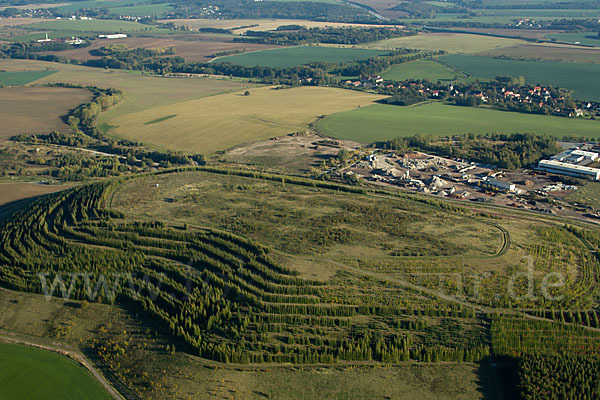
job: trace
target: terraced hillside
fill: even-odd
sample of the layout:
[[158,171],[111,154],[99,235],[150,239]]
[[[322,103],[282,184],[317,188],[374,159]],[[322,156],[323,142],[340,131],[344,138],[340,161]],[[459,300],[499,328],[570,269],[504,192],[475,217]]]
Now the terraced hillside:
[[[189,350],[204,357],[225,362],[333,362],[337,360],[364,360],[397,361],[405,359],[431,359],[433,353],[448,360],[478,359],[487,354],[485,339],[472,311],[448,304],[418,311],[388,306],[373,306],[329,301],[324,283],[302,279],[272,259],[267,248],[237,236],[211,229],[198,230],[156,222],[127,222],[122,214],[102,208],[109,184],[94,184],[47,197],[31,208],[15,216],[3,229],[2,274],[3,284],[14,289],[41,292],[47,291],[37,274],[45,274],[49,285],[59,275],[63,277],[64,289],[80,300],[86,297],[85,279],[66,279],[65,272],[76,271],[94,283],[105,277],[111,283],[118,272],[120,279],[112,291],[100,291],[98,295],[103,301],[128,303],[133,307],[141,307],[170,329],[172,334],[187,344]],[[471,339],[462,338],[452,347],[427,346],[416,336],[395,330],[403,324],[420,324],[411,320],[422,312],[436,319],[454,315],[464,320]],[[442,329],[461,329],[458,324],[442,325]],[[378,322],[373,328],[359,320]],[[59,281],[56,294],[61,294]]]
[[[47,196],[14,215],[1,227],[0,277],[2,286],[17,290],[120,305],[136,314],[142,311],[166,331],[177,349],[217,362],[242,364],[285,363],[301,364],[439,362],[472,362],[495,356],[532,354],[545,347],[549,354],[576,353],[586,357],[600,349],[600,327],[596,307],[598,296],[595,280],[599,264],[590,250],[599,247],[600,235],[588,228],[561,225],[549,220],[463,207],[442,201],[311,180],[249,171],[205,167],[192,170],[139,176],[125,180],[96,183]],[[565,285],[546,288],[555,298],[551,301],[537,291],[544,272],[565,273]],[[527,273],[527,267],[534,268],[535,297],[529,298],[526,278],[513,282],[511,298],[505,286],[513,273]],[[135,372],[112,362],[109,367],[119,376],[135,377]],[[105,358],[104,349],[87,349]]]

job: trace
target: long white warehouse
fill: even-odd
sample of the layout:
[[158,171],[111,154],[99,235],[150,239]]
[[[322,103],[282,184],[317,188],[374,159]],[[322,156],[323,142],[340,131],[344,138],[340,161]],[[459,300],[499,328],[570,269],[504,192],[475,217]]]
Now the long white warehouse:
[[554,160],[541,160],[538,165],[538,168],[545,171],[558,174],[573,176],[578,177],[585,177],[592,178],[595,180],[600,180],[600,169],[587,167],[583,166],[566,163]]

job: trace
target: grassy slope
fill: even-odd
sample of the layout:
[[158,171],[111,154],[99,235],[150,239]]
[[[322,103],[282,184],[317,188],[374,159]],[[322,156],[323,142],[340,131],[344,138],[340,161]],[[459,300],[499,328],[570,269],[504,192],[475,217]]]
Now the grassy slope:
[[15,399],[26,398],[30,400],[54,398],[101,399],[111,399],[105,391],[86,370],[66,358],[53,353],[20,345],[0,343],[0,398]]
[[386,51],[324,47],[308,46],[302,46],[300,47],[294,47],[253,52],[237,55],[218,58],[212,62],[230,62],[236,64],[247,66],[261,65],[260,66],[285,68],[317,61],[323,61],[337,63],[366,59],[374,56],[386,54]]
[[504,133],[529,132],[554,135],[560,137],[571,134],[600,137],[600,123],[594,121],[508,112],[480,108],[451,106],[440,103],[432,103],[424,105],[407,107],[387,105],[375,105],[329,116],[317,123],[317,128],[323,133],[334,137],[359,141],[365,143],[421,133],[425,134],[446,135],[470,132],[475,133],[485,133],[500,132]]
[[[250,90],[250,96],[244,96],[242,92],[232,93],[179,103],[123,116],[111,122],[119,127],[111,131],[114,135],[142,141],[166,149],[208,153],[226,149],[237,144],[276,136],[303,130],[320,115],[348,110],[360,105],[366,105],[382,97],[380,96],[359,92],[350,92],[339,89],[315,87],[303,87],[285,90],[276,90],[266,87]],[[159,119],[173,115],[177,116],[161,121]]]
[[391,67],[381,75],[384,79],[395,80],[405,80],[410,78],[415,79],[427,79],[434,82],[440,80],[452,80],[456,78],[458,74],[450,68],[437,62],[430,60],[419,60],[408,63],[398,64]]
[[[401,200],[383,199],[359,195],[331,196],[330,192],[295,186],[283,189],[279,183],[262,182],[240,177],[224,178],[215,174],[191,172],[136,179],[124,184],[113,197],[112,206],[128,214],[149,216],[178,222],[187,221],[200,226],[212,225],[221,229],[236,230],[240,234],[269,245],[276,249],[300,255],[361,258],[367,255],[372,259],[388,259],[390,249],[409,251],[414,245],[429,255],[439,254],[446,249],[455,246],[461,254],[476,257],[492,256],[501,246],[502,241],[498,230],[467,217],[460,217],[443,213],[431,213],[424,207],[415,202]],[[355,236],[333,244],[326,241],[311,240],[316,231],[325,230],[336,223],[322,222],[336,219],[330,216],[345,214],[348,220],[338,225],[351,226]],[[408,238],[394,231],[382,221],[374,222],[368,219],[371,214],[385,215],[385,219],[406,225],[407,232],[420,232],[422,239],[414,237]],[[404,216],[411,213],[419,214],[423,218],[413,221],[404,221]],[[439,243],[433,243],[433,236],[428,236],[429,226],[437,226],[435,238]],[[242,222],[234,226],[229,219],[219,216],[234,215]],[[174,202],[164,203],[164,196],[172,197]],[[159,183],[160,191],[154,190],[153,183]],[[365,213],[361,220],[356,213]],[[202,202],[196,201],[201,196]]]
[[448,55],[439,58],[444,62],[470,74],[474,77],[485,78],[493,78],[498,75],[525,76],[527,83],[550,85],[572,89],[576,97],[588,100],[600,100],[600,80],[593,78],[600,74],[600,65],[575,63],[544,61],[531,61],[496,59],[478,56],[458,55]]

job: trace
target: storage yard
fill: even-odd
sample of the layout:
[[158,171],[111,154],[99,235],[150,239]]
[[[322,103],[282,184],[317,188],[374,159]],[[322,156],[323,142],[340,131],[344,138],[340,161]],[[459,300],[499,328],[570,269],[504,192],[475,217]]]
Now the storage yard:
[[573,193],[590,180],[597,180],[600,175],[600,169],[596,168],[598,155],[594,150],[600,149],[594,144],[570,144],[569,148],[547,160],[540,161],[537,168],[512,171],[504,171],[493,166],[462,159],[443,157],[416,151],[399,154],[381,149],[376,149],[370,152],[355,152],[351,160],[346,166],[330,169],[326,173],[352,179],[361,179],[377,185],[400,188],[414,192],[474,202],[508,206],[548,214],[587,218],[596,218],[597,210],[571,202],[566,201],[565,197]]

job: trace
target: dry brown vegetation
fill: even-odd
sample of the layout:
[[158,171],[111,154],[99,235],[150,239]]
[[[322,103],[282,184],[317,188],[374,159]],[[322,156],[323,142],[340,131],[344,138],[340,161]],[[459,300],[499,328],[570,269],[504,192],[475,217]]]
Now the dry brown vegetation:
[[2,129],[0,133],[0,142],[18,134],[29,133],[49,132],[53,130],[67,133],[69,129],[60,117],[65,115],[72,109],[91,98],[90,92],[82,89],[43,87],[16,87],[0,89],[0,121],[2,121]]

